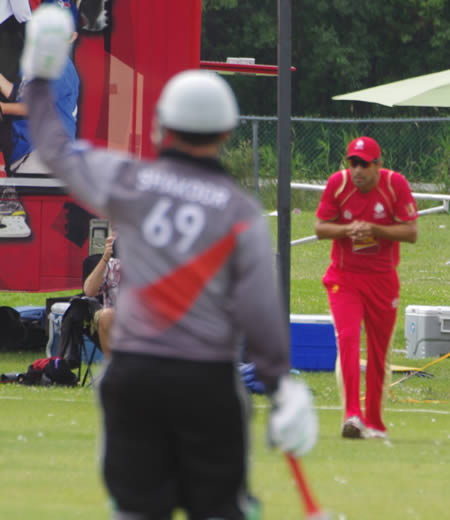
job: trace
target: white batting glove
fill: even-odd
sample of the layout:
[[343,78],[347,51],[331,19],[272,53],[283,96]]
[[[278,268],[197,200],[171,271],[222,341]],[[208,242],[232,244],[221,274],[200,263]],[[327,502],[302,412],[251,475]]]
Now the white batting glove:
[[71,40],[75,30],[72,16],[66,10],[53,5],[42,5],[34,11],[31,20],[26,24],[24,49],[21,60],[21,65],[24,77],[28,79],[38,78],[47,79],[57,79],[63,71],[71,48]]
[[296,456],[303,456],[313,448],[317,440],[319,428],[317,414],[314,408],[312,395],[308,387],[302,382],[294,381],[290,376],[283,376],[280,380],[278,388],[272,396],[272,408],[269,419],[269,441],[280,448],[284,452],[289,452]]

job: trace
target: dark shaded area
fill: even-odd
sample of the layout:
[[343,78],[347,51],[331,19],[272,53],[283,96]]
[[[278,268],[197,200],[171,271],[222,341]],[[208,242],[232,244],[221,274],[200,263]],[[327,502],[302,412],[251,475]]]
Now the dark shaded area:
[[62,210],[58,215],[52,225],[52,229],[60,233],[71,242],[81,248],[87,239],[89,234],[89,221],[96,216],[73,202],[65,202]]

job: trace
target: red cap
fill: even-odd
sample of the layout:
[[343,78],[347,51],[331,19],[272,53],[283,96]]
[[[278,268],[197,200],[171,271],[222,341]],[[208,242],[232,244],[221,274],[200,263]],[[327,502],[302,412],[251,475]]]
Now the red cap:
[[369,137],[363,136],[355,139],[349,143],[347,153],[347,158],[356,156],[368,162],[370,162],[376,159],[379,159],[381,155],[381,150],[378,144],[375,140]]

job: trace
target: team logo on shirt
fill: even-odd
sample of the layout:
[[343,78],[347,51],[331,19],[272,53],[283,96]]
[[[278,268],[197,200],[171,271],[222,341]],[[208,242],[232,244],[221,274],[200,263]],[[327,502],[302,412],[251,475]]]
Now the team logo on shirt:
[[386,216],[385,208],[381,202],[379,202],[375,205],[374,210],[374,218],[376,219],[385,218]]
[[351,212],[349,210],[345,210],[343,214],[344,219],[349,220],[351,220],[353,216]]

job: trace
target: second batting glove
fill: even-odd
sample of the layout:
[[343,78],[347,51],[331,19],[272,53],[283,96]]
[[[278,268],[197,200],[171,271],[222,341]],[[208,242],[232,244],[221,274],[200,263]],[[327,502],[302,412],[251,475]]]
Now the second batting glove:
[[274,445],[278,446],[282,451],[291,453],[296,456],[302,456],[310,451],[316,443],[319,429],[317,413],[314,408],[312,395],[305,383],[293,380],[290,376],[283,376],[280,380],[277,390],[272,395],[272,408],[269,419],[269,441]]

